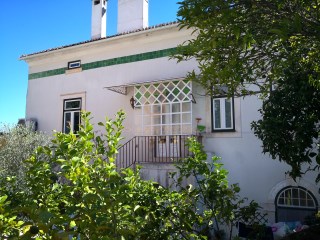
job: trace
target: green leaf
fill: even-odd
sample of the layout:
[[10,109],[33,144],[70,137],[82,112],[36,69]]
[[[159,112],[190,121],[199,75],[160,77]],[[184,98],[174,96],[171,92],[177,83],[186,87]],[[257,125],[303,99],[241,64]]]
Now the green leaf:
[[7,200],[7,196],[5,194],[4,196],[0,196],[0,204],[2,204]]
[[75,221],[72,220],[72,222],[71,220],[69,226],[72,230],[72,228],[76,227],[76,225]]
[[59,188],[60,185],[58,183],[54,183],[51,190],[53,191]]
[[138,210],[141,206],[140,205],[136,205],[134,208],[134,212]]

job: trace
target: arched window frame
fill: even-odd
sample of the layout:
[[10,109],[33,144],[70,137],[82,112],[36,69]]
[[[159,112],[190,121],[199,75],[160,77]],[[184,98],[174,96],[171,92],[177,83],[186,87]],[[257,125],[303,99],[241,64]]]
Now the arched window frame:
[[[277,212],[278,208],[289,209],[298,209],[315,210],[315,212],[318,208],[318,202],[316,198],[312,192],[305,188],[300,186],[287,186],[279,191],[275,198],[276,220],[277,223],[278,219],[278,214]],[[292,190],[294,189],[298,189],[298,197],[301,197],[301,192],[304,192],[306,196],[305,200],[306,202],[305,206],[302,206],[305,204],[301,204],[301,198],[294,198],[292,195]],[[280,201],[281,195],[289,191],[291,191],[290,202],[289,204],[281,203]],[[313,203],[312,206],[308,205],[308,201]],[[289,199],[284,198],[284,203],[286,201]],[[298,202],[297,201],[298,199],[299,204],[294,204]],[[309,196],[311,198],[306,198]]]

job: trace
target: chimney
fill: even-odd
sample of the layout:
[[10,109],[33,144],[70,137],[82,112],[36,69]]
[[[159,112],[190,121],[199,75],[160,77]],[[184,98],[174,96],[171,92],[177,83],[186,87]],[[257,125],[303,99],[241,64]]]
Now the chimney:
[[97,39],[106,37],[106,16],[107,4],[107,0],[92,0],[92,9],[91,28],[91,39]]
[[131,31],[139,29],[148,27],[148,0],[118,0],[118,17],[117,32],[120,33]]

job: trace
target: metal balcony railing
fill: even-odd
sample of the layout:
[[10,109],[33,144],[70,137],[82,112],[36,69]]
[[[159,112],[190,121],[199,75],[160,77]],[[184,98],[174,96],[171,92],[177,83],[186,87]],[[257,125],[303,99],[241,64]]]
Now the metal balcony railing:
[[137,164],[144,163],[171,163],[175,162],[180,159],[184,158],[191,155],[187,145],[187,139],[193,135],[168,135],[166,136],[138,136],[134,137],[117,150],[118,151],[116,163],[118,168],[124,168],[133,167]]

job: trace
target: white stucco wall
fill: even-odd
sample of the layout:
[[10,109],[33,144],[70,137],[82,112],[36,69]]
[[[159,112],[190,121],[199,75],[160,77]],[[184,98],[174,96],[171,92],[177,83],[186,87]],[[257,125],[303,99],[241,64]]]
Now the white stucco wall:
[[[62,115],[63,99],[82,97],[84,102],[84,109],[92,113],[94,123],[104,121],[105,116],[113,116],[119,109],[123,109],[126,113],[124,136],[129,139],[135,135],[134,111],[128,102],[133,95],[133,87],[127,87],[128,92],[126,96],[108,90],[104,87],[124,85],[154,81],[167,80],[184,77],[190,71],[197,68],[194,60],[177,64],[175,60],[170,60],[166,57],[150,60],[140,61],[104,67],[68,74],[64,74],[30,80],[28,84],[27,107],[26,118],[37,118],[40,131],[50,132],[53,130],[62,131]],[[224,164],[229,171],[230,183],[240,183],[241,195],[255,200],[269,212],[270,221],[274,221],[274,197],[283,187],[295,184],[284,173],[289,169],[286,165],[276,160],[272,160],[266,155],[262,154],[261,143],[254,135],[249,124],[260,117],[258,112],[261,102],[256,96],[235,99],[234,103],[235,113],[235,132],[211,133],[211,98],[204,96],[203,90],[197,84],[193,84],[193,92],[196,102],[192,104],[194,120],[197,116],[201,118],[200,124],[207,126],[203,141],[206,152],[212,152],[221,157]],[[25,59],[29,65],[29,73],[35,73],[65,67],[69,61],[80,60],[82,64],[108,59],[164,49],[172,48],[190,38],[190,30],[178,31],[176,26],[170,26],[159,29],[153,29],[146,31],[107,39],[31,56]],[[307,187],[313,193],[320,203],[318,188],[314,183],[315,175],[308,174],[297,183]]]
[[[84,71],[79,71],[74,73],[57,75],[29,80],[28,86],[26,118],[35,118],[38,120],[39,130],[47,132],[54,130],[62,131],[62,108],[64,99],[73,98],[82,96],[85,110],[91,112],[94,117],[93,122],[97,123],[104,120],[106,116],[112,116],[120,109],[125,110],[127,117],[124,132],[128,139],[134,135],[133,111],[129,103],[130,98],[133,96],[133,87],[128,87],[128,93],[126,96],[107,90],[106,87],[124,85],[134,83],[156,81],[184,77],[188,71],[194,69],[196,65],[194,61],[185,62],[177,64],[176,60],[171,60],[167,57],[166,57],[96,68]],[[80,59],[82,64],[120,57],[166,49],[175,47],[180,43],[188,39],[188,34],[177,31],[176,27],[171,26],[159,32],[151,30],[150,32],[130,35],[126,39],[121,36],[116,40],[112,38],[109,40],[102,40],[99,44],[95,42],[85,45],[77,46],[74,48],[55,51],[27,59],[29,66],[29,74],[66,67],[68,62]]]
[[265,209],[269,216],[269,222],[275,222],[275,198],[277,193],[286,186],[299,186],[304,187],[313,193],[319,204],[320,200],[318,191],[319,187],[315,183],[315,173],[307,173],[303,178],[299,179],[295,182],[285,173],[291,168],[283,162],[277,160],[272,160],[269,155],[262,153],[262,142],[253,134],[250,123],[260,118],[258,110],[261,106],[261,102],[257,96],[246,96],[248,97],[235,99],[235,115],[242,120],[236,122],[236,132],[214,133],[205,134],[204,143],[206,151],[211,152],[222,158],[222,162],[229,173],[229,183],[239,183],[241,190],[241,196],[246,197],[250,200],[255,200]]

